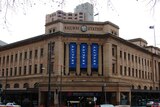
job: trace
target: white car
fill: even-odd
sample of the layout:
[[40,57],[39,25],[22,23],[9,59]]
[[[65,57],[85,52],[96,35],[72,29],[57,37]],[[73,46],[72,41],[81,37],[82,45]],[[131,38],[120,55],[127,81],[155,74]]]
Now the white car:
[[12,107],[22,107],[20,105],[16,105],[13,101],[13,103],[7,103],[6,106],[9,107],[7,106]]
[[101,104],[100,107],[114,107],[114,105],[110,104]]

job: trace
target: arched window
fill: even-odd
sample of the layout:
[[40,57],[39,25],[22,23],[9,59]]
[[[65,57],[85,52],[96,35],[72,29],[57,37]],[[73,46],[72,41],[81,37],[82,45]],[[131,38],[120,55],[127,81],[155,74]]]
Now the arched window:
[[147,90],[147,86],[144,86],[144,90]]
[[2,84],[0,84],[0,88],[2,88]]
[[132,85],[132,89],[134,89],[134,85]]
[[139,84],[138,89],[141,89],[141,86]]
[[6,84],[6,88],[10,88],[10,84]]
[[34,86],[34,88],[38,88],[39,87],[39,83],[35,83]]
[[15,83],[14,86],[14,88],[19,88],[19,84],[17,83]]
[[152,90],[152,86],[150,86],[150,90]]
[[28,83],[24,83],[23,88],[29,88],[29,84]]

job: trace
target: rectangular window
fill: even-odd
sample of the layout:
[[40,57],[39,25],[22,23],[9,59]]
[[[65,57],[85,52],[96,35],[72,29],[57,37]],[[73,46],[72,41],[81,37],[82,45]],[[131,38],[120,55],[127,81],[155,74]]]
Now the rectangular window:
[[27,59],[27,52],[25,52],[24,55],[24,59]]
[[139,78],[141,78],[141,70],[139,70]]
[[120,58],[122,58],[122,51],[120,51]]
[[24,66],[24,75],[26,75],[26,66]]
[[29,74],[31,74],[32,70],[32,65],[29,65]]
[[11,55],[11,64],[13,61],[13,55]]
[[43,64],[40,64],[40,74],[44,73],[43,72]]
[[32,59],[32,51],[30,51],[29,54],[29,59]]
[[136,68],[136,77],[138,77],[138,70]]
[[1,63],[1,56],[0,58],[0,65]]
[[40,56],[43,57],[44,51],[42,47],[40,50]]
[[126,71],[127,69],[125,65],[124,70],[124,75],[127,75]]
[[8,77],[8,68],[6,68],[6,77]]
[[19,68],[19,75],[23,74],[20,72],[22,71],[20,66]]
[[130,66],[129,68],[128,66],[128,76],[131,76]]
[[120,75],[123,75],[123,72],[122,65],[120,65]]
[[36,48],[35,53],[35,58],[37,58],[38,54],[38,50]]
[[112,73],[115,74],[116,74],[115,69],[115,64],[113,62],[112,67]]
[[17,61],[17,56],[19,55],[15,54],[15,61]]
[[22,53],[20,53],[20,60],[22,60]]
[[34,67],[34,73],[37,74],[37,64],[35,64]]
[[2,77],[4,77],[4,69],[2,69]]
[[5,55],[3,58],[3,64],[5,64]]
[[14,73],[17,74],[17,67],[14,67]]
[[134,55],[132,55],[132,63],[134,60]]
[[132,75],[134,78],[134,68],[132,68]]
[[9,61],[9,54],[7,57],[7,64]]
[[135,56],[135,61],[137,64],[137,56]]
[[130,60],[130,54],[128,52],[128,60]]
[[124,52],[124,59],[126,59],[126,52]]
[[10,68],[10,76],[12,76],[12,68]]

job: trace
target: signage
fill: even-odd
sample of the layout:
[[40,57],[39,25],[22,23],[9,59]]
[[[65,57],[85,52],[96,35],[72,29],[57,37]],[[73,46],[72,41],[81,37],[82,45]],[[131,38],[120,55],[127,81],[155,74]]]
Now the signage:
[[70,43],[69,46],[69,67],[72,68],[76,68],[76,63],[77,51],[77,47],[76,43]]
[[88,45],[86,43],[82,43],[80,46],[80,68],[87,68],[87,60],[88,56],[87,58],[88,52]]
[[99,48],[97,43],[93,43],[91,46],[91,67],[94,68],[98,68],[98,52]]

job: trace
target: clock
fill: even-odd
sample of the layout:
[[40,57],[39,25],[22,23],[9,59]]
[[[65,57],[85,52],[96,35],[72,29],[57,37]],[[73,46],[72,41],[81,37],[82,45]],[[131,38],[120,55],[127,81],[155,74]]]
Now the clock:
[[87,30],[87,26],[86,25],[82,25],[81,27],[81,31],[84,32],[88,31]]

